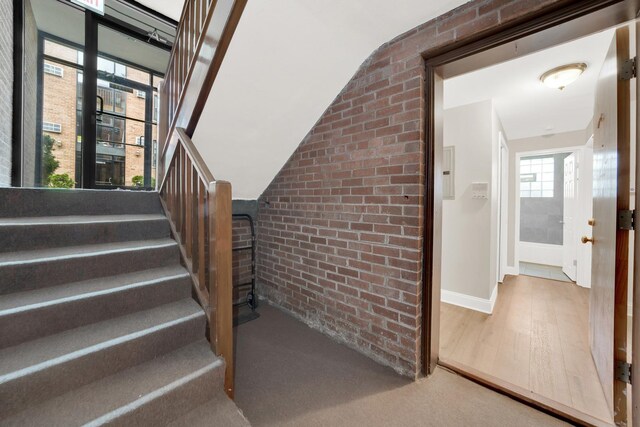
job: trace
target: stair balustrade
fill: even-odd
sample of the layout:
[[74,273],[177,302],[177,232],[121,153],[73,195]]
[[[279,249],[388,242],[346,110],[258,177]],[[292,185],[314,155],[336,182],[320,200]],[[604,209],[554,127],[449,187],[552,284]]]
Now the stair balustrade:
[[234,369],[232,311],[232,199],[230,182],[216,181],[191,140],[192,136],[245,6],[248,0],[186,0],[183,9],[165,77],[159,88],[160,104],[159,130],[160,154],[157,170],[160,194],[163,207],[171,224],[172,234],[179,244],[182,262],[190,273],[194,286],[194,292],[207,315],[210,344],[213,352],[225,358],[226,366],[224,386],[229,397],[233,398],[233,375]]
[[172,233],[179,245],[182,259],[193,280],[195,293],[207,316],[209,328],[209,340],[214,353],[223,357],[226,363],[225,382],[225,390],[229,397],[233,398],[233,378],[234,374],[232,308],[232,206],[231,183],[223,181],[216,181],[183,128],[176,128],[171,139],[176,148],[168,162],[167,172],[160,189],[161,202],[170,221]]

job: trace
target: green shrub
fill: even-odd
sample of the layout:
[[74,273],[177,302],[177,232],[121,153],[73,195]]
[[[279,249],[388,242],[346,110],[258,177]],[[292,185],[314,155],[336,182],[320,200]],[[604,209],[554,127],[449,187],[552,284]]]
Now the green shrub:
[[57,141],[48,134],[44,134],[42,142],[43,142],[43,154],[42,154],[44,185],[49,185],[51,177],[52,177],[59,166],[59,161],[56,160],[52,152],[53,148],[53,144]]
[[144,180],[143,176],[139,175],[137,175],[132,177],[132,182],[134,186],[138,187],[142,187],[144,184]]
[[65,173],[66,174],[56,174],[50,175],[48,186],[54,188],[71,188],[75,187],[75,183],[73,179],[69,175]]
[[[144,177],[140,175],[135,175],[137,176],[132,177],[132,184],[136,187],[143,187],[144,185]],[[151,177],[151,183],[150,188],[155,188],[156,183],[156,179],[153,177]]]

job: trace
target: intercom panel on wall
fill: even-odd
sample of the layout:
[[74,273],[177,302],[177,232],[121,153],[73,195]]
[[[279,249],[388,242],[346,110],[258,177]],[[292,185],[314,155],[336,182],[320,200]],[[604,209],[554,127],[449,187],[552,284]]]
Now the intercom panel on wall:
[[489,191],[489,183],[487,182],[473,182],[472,185],[472,198],[475,199],[488,199]]

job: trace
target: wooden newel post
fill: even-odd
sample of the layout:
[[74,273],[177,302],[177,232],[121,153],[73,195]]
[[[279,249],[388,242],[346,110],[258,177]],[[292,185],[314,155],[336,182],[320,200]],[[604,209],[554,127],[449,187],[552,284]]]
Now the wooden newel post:
[[232,198],[231,183],[223,181],[215,181],[209,184],[209,270],[209,289],[211,313],[210,338],[211,345],[214,352],[225,359],[226,366],[224,387],[228,396],[233,399],[234,391],[234,374],[232,304]]

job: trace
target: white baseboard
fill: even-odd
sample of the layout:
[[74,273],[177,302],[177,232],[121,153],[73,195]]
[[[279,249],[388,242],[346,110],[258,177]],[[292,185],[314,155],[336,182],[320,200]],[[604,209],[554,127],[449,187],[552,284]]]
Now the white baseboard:
[[519,261],[524,262],[561,267],[563,264],[563,245],[556,245],[536,243],[526,242],[519,242]]
[[520,274],[519,270],[519,266],[506,266],[504,270],[505,275],[511,275],[516,276]]
[[492,314],[495,304],[497,298],[498,286],[495,286],[490,299],[485,299],[460,293],[441,289],[441,301],[446,303],[489,314]]

